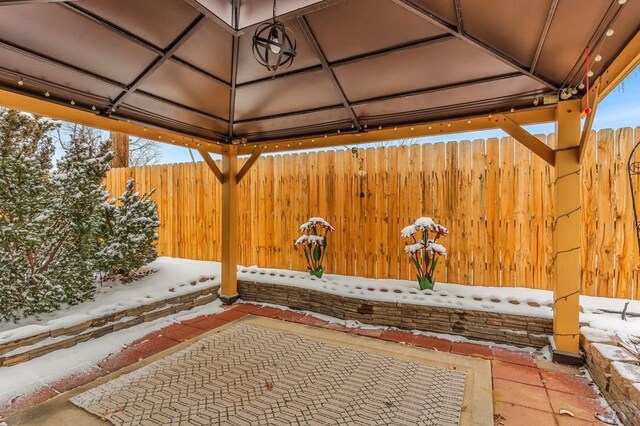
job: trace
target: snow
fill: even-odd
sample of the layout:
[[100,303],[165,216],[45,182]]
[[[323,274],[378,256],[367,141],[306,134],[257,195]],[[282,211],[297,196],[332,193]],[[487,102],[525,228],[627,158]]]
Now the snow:
[[322,244],[324,237],[320,236],[310,235],[302,235],[295,241],[294,245],[298,245],[307,243],[312,244]]
[[426,248],[427,251],[432,251],[438,254],[445,255],[446,255],[447,252],[445,247],[437,243],[430,241],[429,241]]
[[14,366],[0,368],[0,383],[9,385],[0,386],[0,406],[4,405],[19,396],[27,394],[63,378],[88,371],[97,364],[112,353],[119,352],[134,341],[152,332],[166,327],[172,324],[199,316],[218,313],[223,311],[220,300],[217,300],[209,304],[196,307],[186,312],[179,313],[106,335],[100,338],[81,343],[73,347],[56,351]]
[[418,230],[431,230],[433,226],[435,223],[431,217],[419,217],[415,222],[415,226],[416,226]]
[[421,241],[419,241],[419,242],[405,246],[405,252],[409,254],[413,254],[419,251],[424,247],[424,243]]
[[[0,343],[29,337],[58,328],[64,328],[74,326],[98,317],[132,308],[143,304],[147,304],[199,290],[207,289],[220,284],[221,267],[219,262],[200,261],[162,257],[148,265],[148,269],[156,271],[128,284],[124,284],[113,282],[106,282],[99,287],[94,299],[74,306],[66,306],[55,312],[29,317],[16,322],[0,322]],[[208,278],[203,283],[199,280],[204,278]],[[189,284],[196,282],[194,286]]]
[[405,227],[401,230],[401,234],[403,238],[409,238],[419,231],[417,229],[414,224],[412,224]]
[[[544,290],[472,286],[436,282],[435,290],[420,290],[415,281],[387,279],[374,279],[328,274],[319,279],[305,272],[240,266],[237,279],[261,283],[300,287],[351,298],[428,306],[434,306],[547,318],[552,318],[553,292]],[[162,257],[151,263],[149,269],[156,271],[130,284],[106,283],[100,288],[94,299],[75,306],[67,306],[57,312],[24,319],[16,323],[0,323],[0,343],[32,336],[55,328],[75,326],[96,317],[187,293],[196,290],[209,288],[220,283],[220,266],[219,262],[201,261]],[[0,368],[0,383],[12,383],[10,387],[0,385],[0,403],[42,385],[72,373],[85,370],[110,353],[116,352],[134,340],[169,323],[219,311],[218,305],[213,303],[107,335],[15,366]],[[640,336],[640,317],[630,317],[624,322],[618,314],[607,313],[602,310],[621,311],[626,300],[581,296],[580,303],[583,311],[580,315],[580,321],[589,325],[582,330],[601,335],[603,341],[614,335]],[[628,312],[640,312],[640,301],[629,301]],[[352,321],[345,321],[347,327],[375,327]],[[336,322],[335,318],[309,313],[314,316]],[[415,332],[422,334],[442,336],[438,333]],[[463,338],[459,336],[448,336],[450,340]]]

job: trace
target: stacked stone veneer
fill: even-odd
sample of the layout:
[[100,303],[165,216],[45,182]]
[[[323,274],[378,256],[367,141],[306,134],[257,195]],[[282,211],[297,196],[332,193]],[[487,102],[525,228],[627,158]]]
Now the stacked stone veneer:
[[599,387],[608,402],[618,415],[624,425],[640,425],[640,359],[622,346],[614,334],[605,333],[583,326],[580,338],[588,368],[594,381]]
[[461,335],[470,338],[487,340],[495,342],[540,348],[548,344],[548,336],[553,333],[552,319],[442,307],[420,305],[402,302],[390,302],[366,300],[341,296],[312,289],[244,280],[239,280],[238,291],[242,300],[282,305],[297,309],[307,310],[347,320],[356,320],[364,323],[398,327],[426,331]]
[[[218,285],[177,296],[104,315],[70,327],[55,329],[23,338],[0,343],[0,367],[10,366],[33,359],[59,349],[68,348],[85,341],[103,336],[107,334],[127,328],[208,303],[218,298]],[[197,285],[194,281],[192,285]]]

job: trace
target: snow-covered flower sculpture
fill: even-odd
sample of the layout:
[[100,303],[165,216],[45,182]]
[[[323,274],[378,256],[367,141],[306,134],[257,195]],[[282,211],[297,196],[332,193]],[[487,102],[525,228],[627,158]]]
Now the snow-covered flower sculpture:
[[295,248],[301,247],[304,253],[306,259],[308,272],[312,275],[321,278],[324,272],[324,267],[322,263],[327,246],[327,236],[330,231],[334,231],[334,228],[326,221],[319,217],[312,217],[305,223],[301,225],[299,229],[303,234],[294,243]]
[[[448,235],[448,230],[443,226],[435,223],[431,217],[421,217],[416,220],[414,224],[409,225],[402,229],[401,236],[406,239],[412,241],[405,246],[405,251],[416,268],[418,282],[421,289],[433,289],[435,283],[433,278],[435,269],[438,262],[438,257],[442,255],[446,255],[446,248],[437,242],[440,237]],[[430,234],[435,235],[430,239]]]

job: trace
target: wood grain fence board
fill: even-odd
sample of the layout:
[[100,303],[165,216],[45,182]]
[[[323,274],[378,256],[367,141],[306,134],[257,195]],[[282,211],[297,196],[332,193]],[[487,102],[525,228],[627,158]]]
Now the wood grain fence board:
[[376,161],[376,171],[367,171],[375,175],[375,190],[376,204],[375,219],[376,223],[374,241],[375,239],[376,261],[376,278],[388,278],[388,273],[387,267],[388,263],[388,246],[387,242],[388,238],[387,232],[388,226],[388,211],[386,203],[385,188],[384,190],[386,178],[385,174],[386,166],[386,161],[385,150],[379,147],[375,149]]
[[458,198],[458,202],[456,210],[457,216],[458,265],[459,277],[458,282],[462,284],[471,284],[471,270],[473,269],[472,260],[473,244],[471,232],[472,197],[471,192],[471,162],[472,158],[470,141],[462,141],[459,146],[458,171],[458,181],[456,194]]
[[486,244],[487,235],[486,218],[486,182],[487,178],[486,161],[486,152],[485,141],[481,139],[473,140],[472,147],[472,180],[471,184],[472,192],[472,207],[471,211],[472,231],[472,243],[473,272],[472,285],[482,285],[487,282],[486,275],[486,264],[488,248]]
[[615,225],[615,284],[613,296],[621,298],[631,298],[633,286],[633,273],[635,257],[635,251],[633,234],[635,227],[627,168],[627,161],[634,145],[632,128],[623,128],[615,131],[615,216],[616,220]]
[[446,256],[447,278],[448,282],[460,283],[460,278],[458,269],[459,241],[461,231],[457,223],[458,203],[458,177],[459,173],[458,154],[458,143],[454,142],[447,142],[446,147],[446,157],[447,161],[444,175],[445,186],[446,214],[444,222],[449,225],[448,246],[448,255]]
[[598,185],[597,217],[598,225],[598,283],[597,296],[614,295],[614,275],[615,267],[614,263],[615,255],[615,216],[614,208],[615,204],[614,175],[614,136],[613,131],[604,129],[597,133]]
[[404,242],[401,242],[400,233],[401,227],[399,226],[398,203],[398,171],[399,167],[398,158],[398,149],[388,149],[387,168],[388,185],[386,193],[388,198],[389,224],[388,240],[389,248],[389,278],[398,278],[400,273],[400,263],[405,261]]
[[[446,195],[447,191],[447,186],[445,172],[445,168],[447,163],[446,152],[446,145],[443,143],[436,143],[433,147],[433,179],[435,192],[434,199],[433,214],[436,221],[451,230],[451,225],[448,220],[448,217],[446,213],[448,208]],[[451,234],[445,240],[445,245],[448,249],[449,254],[444,258],[444,262],[440,262],[435,271],[437,281],[454,282],[453,277],[448,275],[448,257],[453,255],[450,244]]]
[[499,140],[496,138],[491,138],[486,141],[487,193],[486,216],[487,228],[487,269],[486,278],[484,284],[496,286],[500,286],[500,276],[501,278],[500,264],[501,240],[500,235],[500,175]]
[[597,246],[596,223],[597,195],[595,159],[596,143],[596,134],[592,131],[584,148],[583,161],[581,168],[582,190],[581,198],[582,196],[581,211],[582,215],[581,246],[582,244],[581,257],[582,272],[581,281],[581,288],[582,294],[593,296],[597,295],[596,279],[597,281],[596,260]]
[[514,160],[514,139],[507,137],[501,139],[500,156],[501,154],[501,202],[500,206],[501,222],[501,247],[504,248],[501,252],[502,286],[507,287],[513,287],[515,284],[515,260],[514,256],[516,249],[514,237],[515,230],[514,225],[514,218],[515,184],[514,173],[515,169]]
[[[408,183],[409,175],[408,171],[409,167],[409,148],[405,145],[399,146],[398,165],[398,186],[396,190],[396,196],[399,209],[399,214],[397,218],[398,222],[398,231],[395,237],[399,241],[401,240],[400,230],[410,223],[409,214],[409,206],[412,201],[413,196],[409,191],[409,187]],[[406,279],[410,278],[409,271],[410,266],[408,257],[404,254],[403,249],[404,245],[399,242],[400,261],[400,274],[397,278]]]

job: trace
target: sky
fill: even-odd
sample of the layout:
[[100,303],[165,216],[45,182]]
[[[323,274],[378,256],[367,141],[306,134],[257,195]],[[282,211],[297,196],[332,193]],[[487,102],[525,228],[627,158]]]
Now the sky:
[[[640,67],[638,67],[616,88],[604,99],[599,103],[593,126],[594,131],[605,128],[635,127],[640,126]],[[499,137],[508,136],[502,131],[497,129],[445,135],[420,138],[416,143],[432,143],[446,141],[455,141],[467,139],[485,139],[491,137]],[[192,159],[188,149],[161,143],[162,157],[160,163],[169,163],[190,162]],[[524,126],[531,134],[554,133],[554,123]],[[199,154],[193,152],[196,161],[200,160]],[[363,146],[376,146],[376,144],[371,144]]]

